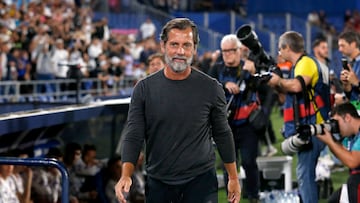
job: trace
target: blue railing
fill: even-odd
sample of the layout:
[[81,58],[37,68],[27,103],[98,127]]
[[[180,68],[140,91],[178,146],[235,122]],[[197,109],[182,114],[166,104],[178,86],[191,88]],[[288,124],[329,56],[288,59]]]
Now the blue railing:
[[24,158],[4,157],[0,157],[0,164],[13,165],[18,165],[37,166],[55,167],[61,172],[62,178],[62,183],[61,181],[62,186],[61,197],[61,202],[64,203],[68,203],[69,201],[69,180],[68,173],[64,165],[60,162],[54,159],[42,158]]

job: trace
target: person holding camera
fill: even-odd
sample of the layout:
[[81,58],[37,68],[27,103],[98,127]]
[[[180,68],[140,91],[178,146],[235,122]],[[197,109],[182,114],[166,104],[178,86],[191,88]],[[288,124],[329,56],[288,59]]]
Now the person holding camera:
[[[252,111],[258,108],[258,103],[259,99],[255,91],[251,87],[251,74],[255,74],[255,67],[253,62],[248,60],[243,54],[241,50],[242,44],[235,34],[229,34],[222,37],[221,44],[222,61],[215,64],[209,71],[209,75],[217,79],[223,86],[227,97],[228,107],[228,120],[233,133],[237,158],[243,167],[246,175],[245,184],[245,191],[250,202],[258,202],[259,196],[259,173],[256,159],[259,149],[259,135],[251,125],[249,125],[248,119]],[[228,180],[226,172],[224,170],[224,181],[226,185]],[[238,155],[240,150],[240,158]]]
[[[325,145],[314,136],[303,136],[297,132],[297,126],[307,124],[313,124],[320,123],[327,119],[330,106],[325,100],[329,100],[330,90],[329,86],[327,97],[320,95],[326,91],[318,89],[323,87],[321,82],[322,78],[321,70],[316,61],[305,53],[304,39],[300,33],[293,31],[287,31],[280,36],[278,44],[279,46],[279,55],[293,64],[289,79],[284,79],[274,73],[268,83],[268,84],[286,95],[285,98],[283,113],[284,123],[284,129],[283,133],[284,137],[290,139],[294,136],[298,137],[306,143],[302,146],[288,146],[296,152],[298,156],[297,171],[296,169],[300,194],[303,203],[314,203],[318,202],[317,185],[315,181],[315,170],[318,158]],[[293,144],[293,142],[287,142]]]
[[124,197],[129,191],[132,182],[131,177],[134,172],[139,155],[145,141],[146,172],[147,176],[146,183],[145,199],[146,203],[191,202],[218,202],[218,184],[215,167],[216,157],[213,142],[215,142],[229,176],[228,191],[229,191],[228,200],[234,203],[240,202],[241,189],[236,168],[234,143],[231,130],[227,122],[225,94],[220,84],[213,78],[191,66],[199,44],[199,36],[197,26],[187,18],[175,18],[166,23],[162,30],[160,37],[160,44],[166,63],[164,68],[139,81],[134,88],[129,109],[127,128],[121,145],[122,167],[121,177],[115,187],[116,194],[120,203],[126,202]]
[[[329,130],[325,129],[323,134],[316,135],[317,138],[326,144],[333,153],[343,164],[349,168],[349,176],[346,183],[347,187],[348,195],[348,202],[352,203],[356,203],[360,201],[360,133],[360,117],[354,105],[349,102],[348,102],[334,106],[332,119],[336,120],[338,125],[339,133],[342,139],[342,142],[336,141]],[[331,203],[339,202],[342,190],[341,188],[336,191],[329,197],[328,202]]]
[[340,34],[338,38],[338,49],[348,60],[348,65],[344,64],[340,75],[340,79],[343,85],[345,93],[347,97],[350,101],[355,101],[360,99],[360,84],[358,78],[360,78],[360,34],[356,32],[352,31],[345,31]]

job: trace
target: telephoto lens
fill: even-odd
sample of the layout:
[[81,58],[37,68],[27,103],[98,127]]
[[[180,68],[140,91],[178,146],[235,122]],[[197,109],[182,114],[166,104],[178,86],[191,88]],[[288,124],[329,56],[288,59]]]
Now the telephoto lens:
[[334,137],[334,135],[339,134],[339,126],[337,120],[332,119],[320,124],[317,124],[301,125],[297,127],[297,134],[294,135],[284,140],[281,144],[281,149],[285,155],[293,155],[299,151],[300,151],[301,147],[310,142],[311,135],[312,136],[314,136],[324,134],[324,129],[328,130],[332,135],[333,139],[337,141],[341,139]]
[[300,134],[305,134],[308,136],[313,136],[323,134],[325,133],[324,129],[325,129],[333,134],[338,133],[339,133],[339,128],[337,120],[332,119],[323,123],[317,124],[303,125],[298,127],[297,132]]
[[284,140],[281,144],[281,149],[284,154],[292,156],[293,155],[299,151],[302,146],[310,142],[309,141],[309,140],[304,139],[299,135],[301,134],[297,134],[292,136]]

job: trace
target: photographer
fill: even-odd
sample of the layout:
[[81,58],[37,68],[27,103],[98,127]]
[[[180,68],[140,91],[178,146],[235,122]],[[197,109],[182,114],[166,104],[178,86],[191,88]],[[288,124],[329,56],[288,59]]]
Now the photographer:
[[[324,134],[317,135],[316,137],[327,145],[337,158],[345,165],[349,168],[349,177],[346,183],[347,184],[348,196],[350,203],[354,203],[359,202],[360,176],[360,130],[360,117],[357,112],[356,108],[350,103],[344,103],[336,106],[333,110],[333,114],[332,118],[337,121],[340,135],[343,139],[341,143],[334,140],[330,132],[326,129],[324,129]],[[339,202],[341,192],[341,188],[332,194],[328,200],[329,203],[335,202]]]
[[340,79],[343,85],[345,93],[347,97],[350,101],[359,100],[360,91],[358,78],[360,78],[360,39],[360,34],[356,32],[352,31],[344,31],[339,35],[338,40],[338,49],[341,54],[349,60],[347,66],[344,66],[341,72]]
[[[317,185],[315,181],[315,169],[319,155],[325,145],[314,136],[301,137],[302,135],[297,132],[297,126],[305,124],[313,124],[320,123],[327,119],[327,114],[323,112],[328,111],[325,100],[329,98],[329,93],[325,99],[320,95],[322,91],[317,90],[320,84],[322,77],[321,71],[314,59],[305,54],[304,40],[301,34],[293,31],[288,31],[281,35],[279,39],[279,55],[294,65],[291,71],[289,79],[284,79],[273,73],[268,84],[286,95],[284,106],[284,137],[291,139],[291,137],[299,137],[307,143],[293,151],[298,154],[297,173],[300,194],[303,203],[314,203],[318,201]],[[289,146],[293,149],[299,146]]]
[[[210,75],[215,78],[222,84],[225,91],[228,105],[228,120],[233,133],[237,160],[237,166],[239,166],[239,160],[241,160],[241,164],[245,170],[246,178],[244,182],[247,196],[250,202],[257,202],[259,198],[259,174],[256,159],[258,152],[259,135],[251,125],[249,125],[248,119],[251,112],[258,108],[258,98],[255,91],[252,88],[251,74],[255,74],[255,68],[253,62],[245,58],[241,50],[242,45],[236,35],[232,34],[228,34],[223,37],[220,44],[222,56],[222,61],[217,63],[210,69],[209,74]],[[228,180],[226,172],[224,172],[224,181],[226,186]],[[240,149],[240,158],[238,155]]]

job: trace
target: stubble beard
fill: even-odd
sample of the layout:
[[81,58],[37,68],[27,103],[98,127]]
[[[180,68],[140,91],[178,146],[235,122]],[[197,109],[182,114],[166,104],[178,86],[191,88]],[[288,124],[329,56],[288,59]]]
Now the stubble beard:
[[[185,71],[187,67],[191,65],[193,58],[193,56],[192,56],[189,58],[182,57],[176,56],[175,56],[172,58],[165,54],[165,61],[173,71],[178,73],[181,72]],[[182,59],[186,60],[186,62],[177,62],[172,60],[175,58]]]

